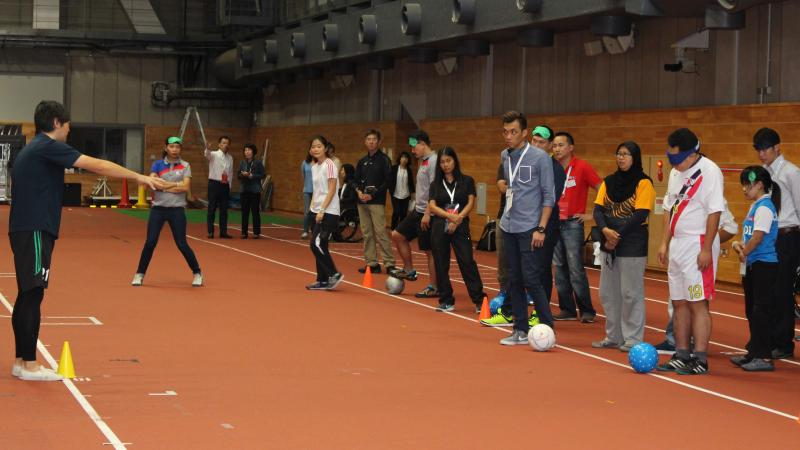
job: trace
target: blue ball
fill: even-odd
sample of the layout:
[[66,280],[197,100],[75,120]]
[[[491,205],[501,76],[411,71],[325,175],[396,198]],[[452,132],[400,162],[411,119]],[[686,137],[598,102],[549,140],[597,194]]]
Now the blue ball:
[[498,310],[502,307],[503,302],[503,298],[501,297],[497,297],[493,299],[492,299],[490,303],[490,313],[493,315],[497,314]]
[[629,362],[632,368],[638,373],[647,373],[654,369],[658,362],[658,353],[654,346],[648,343],[643,342],[636,345],[630,349],[628,356]]

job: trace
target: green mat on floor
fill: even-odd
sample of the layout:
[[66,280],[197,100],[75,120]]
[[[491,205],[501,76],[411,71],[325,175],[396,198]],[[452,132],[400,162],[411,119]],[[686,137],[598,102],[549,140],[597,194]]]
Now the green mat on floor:
[[[302,224],[302,219],[298,218],[288,217],[272,214],[261,213],[262,224],[269,224],[292,225]],[[207,210],[189,209],[185,211],[189,223],[206,223]],[[115,209],[115,211],[146,221],[149,216],[149,210],[131,209]],[[228,210],[228,222],[231,224],[241,223],[241,212],[237,210]]]

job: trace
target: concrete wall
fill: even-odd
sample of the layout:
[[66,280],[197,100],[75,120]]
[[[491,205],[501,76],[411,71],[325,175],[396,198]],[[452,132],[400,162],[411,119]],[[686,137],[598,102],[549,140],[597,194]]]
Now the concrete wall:
[[496,115],[514,107],[532,114],[581,112],[759,103],[758,88],[766,85],[767,40],[770,35],[770,83],[773,92],[764,98],[765,102],[800,101],[800,86],[795,82],[800,76],[800,28],[794,25],[800,18],[800,1],[772,3],[771,33],[767,33],[769,5],[761,5],[747,11],[746,28],[738,31],[712,31],[710,49],[706,51],[688,51],[688,55],[698,63],[698,72],[694,74],[664,72],[663,65],[675,61],[675,52],[669,45],[702,27],[702,18],[662,18],[637,21],[636,47],[622,55],[585,56],[582,43],[597,39],[588,30],[556,34],[554,47],[525,49],[513,42],[494,44],[492,55],[474,58],[460,58],[457,72],[446,76],[437,75],[432,65],[413,64],[403,60],[396,61],[395,68],[382,73],[360,70],[354,87],[332,91],[328,80],[301,82],[279,88],[277,93],[267,99],[258,123],[263,126],[351,121],[402,119],[402,108],[407,109],[415,120]]

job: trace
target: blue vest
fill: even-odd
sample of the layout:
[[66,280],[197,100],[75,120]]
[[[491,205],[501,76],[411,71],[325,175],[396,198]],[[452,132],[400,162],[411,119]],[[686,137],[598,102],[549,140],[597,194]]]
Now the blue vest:
[[765,234],[761,242],[746,258],[746,264],[749,266],[757,261],[775,263],[778,261],[775,246],[778,234],[778,216],[774,205],[770,197],[762,197],[752,205],[743,223],[743,233],[744,243],[746,244],[752,236],[754,231],[754,216],[757,209],[763,206],[767,207],[773,214],[773,219],[769,232]]

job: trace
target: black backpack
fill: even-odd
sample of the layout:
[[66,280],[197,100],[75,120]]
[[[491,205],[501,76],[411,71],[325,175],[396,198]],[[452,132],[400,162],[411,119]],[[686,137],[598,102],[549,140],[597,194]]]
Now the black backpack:
[[496,221],[493,220],[488,222],[485,226],[483,230],[480,238],[477,244],[477,250],[487,251],[491,252],[496,251]]

